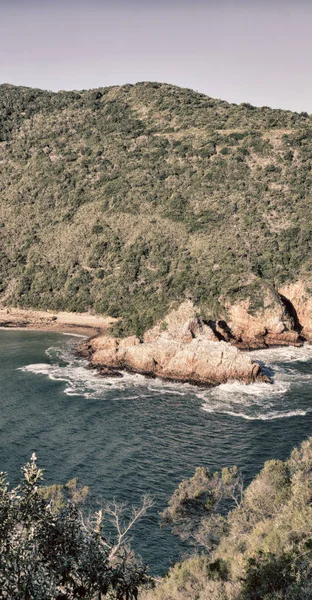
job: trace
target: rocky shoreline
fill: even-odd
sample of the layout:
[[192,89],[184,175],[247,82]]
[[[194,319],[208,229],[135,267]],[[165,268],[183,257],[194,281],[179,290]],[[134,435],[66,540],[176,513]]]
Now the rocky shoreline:
[[117,376],[124,370],[143,374],[148,376],[200,385],[217,385],[234,379],[248,384],[258,381],[270,382],[258,363],[251,359],[246,351],[281,346],[290,346],[301,347],[303,343],[312,341],[312,300],[301,281],[278,292],[269,287],[262,307],[256,311],[251,310],[249,298],[232,305],[225,306],[228,320],[205,320],[197,314],[197,310],[191,301],[186,301],[177,309],[172,311],[154,327],[146,332],[141,340],[135,336],[116,338],[106,334],[97,336],[80,344],[78,348],[79,355],[88,359],[91,368],[95,369],[103,376]]
[[312,342],[312,299],[302,282],[283,287],[278,293],[269,287],[262,306],[256,310],[251,307],[249,297],[231,305],[223,305],[227,319],[205,320],[198,312],[198,308],[189,300],[184,302],[140,338],[134,335],[124,338],[117,338],[110,335],[110,327],[115,319],[82,313],[57,313],[11,308],[0,308],[0,327],[77,333],[88,338],[77,346],[77,354],[89,360],[89,368],[94,369],[102,376],[122,376],[122,371],[142,374],[148,377],[159,377],[165,380],[184,382],[205,386],[221,384],[231,380],[237,380],[249,384],[258,381],[270,382],[258,363],[252,360],[247,351],[278,346],[301,346],[305,342]]
[[[77,350],[77,356],[89,359],[89,368],[96,369],[99,375],[106,377],[122,377],[122,372],[137,373],[152,378],[158,377],[166,381],[172,381],[207,387],[218,384],[225,383],[230,380],[237,380],[249,384],[260,380],[269,383],[269,378],[263,374],[260,365],[252,360],[247,356],[237,350],[237,355],[230,352],[235,348],[230,348],[223,342],[218,343],[218,348],[207,343],[193,344],[192,348],[182,348],[178,343],[173,349],[160,339],[161,348],[154,345],[142,344],[142,349],[134,350],[137,344],[131,345],[130,341],[126,339],[127,346],[123,346],[118,351],[119,339],[117,342],[115,351],[111,353],[111,348],[104,347],[110,343],[111,338],[100,336],[97,340],[102,345],[99,350],[94,351],[94,341],[90,340],[81,344]],[[161,356],[165,358],[166,364],[162,364]],[[155,353],[159,359],[159,362],[155,360]]]
[[90,368],[95,368],[103,376],[113,376],[125,370],[142,374],[151,377],[159,377],[165,380],[184,382],[200,385],[213,385],[224,383],[229,380],[237,380],[247,383],[252,383],[257,380],[269,381],[267,377],[262,373],[260,365],[252,360],[248,355],[226,341],[218,338],[210,325],[197,316],[195,308],[191,302],[186,301],[178,309],[171,312],[164,321],[145,333],[143,340],[133,335],[122,339],[104,335],[97,336],[80,344],[77,350],[78,354],[89,360]]

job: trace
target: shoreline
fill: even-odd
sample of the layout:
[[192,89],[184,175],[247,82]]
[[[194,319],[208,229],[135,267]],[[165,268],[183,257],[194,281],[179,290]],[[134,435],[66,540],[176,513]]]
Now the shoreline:
[[[173,322],[175,328],[170,337],[165,333],[156,332],[154,339],[141,341],[135,335],[124,339],[110,337],[110,328],[117,319],[93,314],[50,311],[4,307],[0,305],[0,329],[6,330],[51,332],[74,336],[81,339],[77,344],[75,355],[88,360],[87,369],[94,369],[102,377],[120,377],[123,371],[140,374],[150,378],[160,378],[166,381],[173,381],[181,383],[187,383],[201,387],[212,387],[230,380],[242,381],[248,385],[257,381],[272,383],[271,379],[264,374],[258,361],[242,358],[257,348],[238,348],[226,341],[222,341],[216,344],[216,340],[196,338],[196,334],[186,341],[181,338],[181,331],[185,337],[185,326]],[[179,365],[174,364],[174,368],[168,370],[167,366],[176,353],[180,353]],[[263,346],[264,350],[272,347],[299,346],[299,343],[285,343]],[[211,359],[211,364],[207,365],[207,356]],[[188,325],[188,329],[194,324],[192,320]],[[198,364],[193,365],[195,355]],[[214,358],[220,354],[219,362]]]
[[77,313],[50,311],[44,311],[29,309],[23,309],[7,307],[0,307],[0,329],[5,330],[34,331],[51,332],[75,335],[81,337],[85,337],[90,339],[96,336],[107,333],[110,327],[117,319],[109,317],[105,317],[98,315],[93,315],[86,313]]
[[[85,333],[78,333],[78,329],[80,332],[80,328],[75,329],[74,331],[70,329],[66,330],[60,329],[54,329],[46,327],[26,326],[2,326],[0,323],[0,331],[19,331],[23,332],[27,331],[31,332],[36,331],[34,332],[58,333],[61,335],[71,336],[80,338],[89,339],[90,333],[89,329],[81,329],[81,331],[85,331]],[[90,337],[94,337],[93,335]]]

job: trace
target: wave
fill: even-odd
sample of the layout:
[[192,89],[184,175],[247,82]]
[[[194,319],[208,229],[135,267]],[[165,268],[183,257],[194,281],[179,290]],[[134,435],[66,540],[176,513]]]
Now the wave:
[[[225,383],[213,388],[203,389],[187,383],[167,382],[157,378],[152,381],[141,374],[122,373],[122,377],[101,377],[97,372],[86,368],[88,361],[75,358],[73,351],[74,343],[69,341],[64,346],[51,346],[46,352],[48,362],[28,365],[19,369],[22,371],[44,376],[54,381],[65,382],[64,393],[69,396],[83,396],[87,399],[104,399],[108,397],[115,400],[117,397],[124,400],[153,399],[170,395],[200,400],[202,410],[206,412],[251,420],[270,420],[300,416],[305,416],[311,409],[297,399],[295,408],[293,404],[292,390],[307,384],[312,378],[312,372],[302,372],[296,363],[312,361],[312,346],[278,348],[249,352],[252,358],[261,362],[264,367],[274,365],[274,384],[258,383],[247,385],[236,381]],[[115,391],[124,392],[123,394],[111,395]]]
[[286,363],[307,362],[312,360],[312,345],[306,343],[300,347],[290,346],[271,348],[264,349],[260,350],[256,350],[248,352],[249,356],[255,361],[270,365],[273,365],[277,363]]
[[156,377],[151,385],[151,380],[143,375],[134,373],[122,372],[121,377],[107,376],[109,377],[102,377],[94,370],[87,369],[88,361],[86,360],[74,357],[73,352],[74,345],[68,342],[65,347],[51,346],[45,351],[49,362],[32,364],[24,366],[18,369],[23,372],[46,376],[53,381],[65,382],[67,384],[64,389],[64,393],[69,396],[83,396],[87,399],[105,398],[106,394],[115,390],[122,391],[127,391],[134,388],[141,390],[139,394],[122,395],[121,399],[153,398],[165,394],[183,396],[187,394],[191,394],[194,386],[172,382],[164,382]]
[[144,378],[139,375],[124,374],[121,378],[110,377],[104,378],[100,376],[95,372],[89,371],[82,365],[71,363],[66,366],[61,366],[57,364],[41,363],[43,364],[33,364],[25,366],[18,370],[31,373],[38,375],[45,375],[51,380],[64,382],[67,384],[63,392],[69,396],[83,396],[88,399],[101,397],[111,390],[125,390],[130,387],[144,384]]
[[249,420],[270,420],[293,417],[304,416],[312,410],[307,404],[307,400],[301,397],[300,390],[312,380],[312,371],[306,372],[307,367],[299,367],[300,363],[308,363],[312,361],[312,346],[306,344],[301,348],[291,347],[274,348],[249,352],[249,356],[254,360],[260,363],[264,371],[269,373],[273,380],[273,384],[259,383],[248,385],[238,382],[229,382],[216,387],[208,393],[204,391],[201,395],[203,401],[202,408],[205,412],[224,414]]
[[83,338],[87,339],[88,336],[81,334],[72,333],[66,332],[62,332],[61,331],[62,335],[72,337],[76,337]]
[[[305,410],[297,409],[299,410],[279,411],[274,411],[266,413],[261,413],[254,416],[250,415],[246,413],[227,410],[222,410],[222,414],[225,414],[234,417],[242,418],[246,420],[255,421],[259,421],[274,420],[284,418],[288,418],[296,416],[306,416],[310,410]],[[215,412],[211,407],[207,407],[203,406],[203,410],[207,412]]]

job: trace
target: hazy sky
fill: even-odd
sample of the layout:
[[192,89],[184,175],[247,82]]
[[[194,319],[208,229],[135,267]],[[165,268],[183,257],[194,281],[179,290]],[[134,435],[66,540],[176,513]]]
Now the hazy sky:
[[161,81],[195,89],[211,96],[235,102],[248,102],[258,105],[287,108],[312,113],[312,0],[74,0],[0,0],[0,82],[37,87],[54,90],[65,89],[81,89],[142,81]]

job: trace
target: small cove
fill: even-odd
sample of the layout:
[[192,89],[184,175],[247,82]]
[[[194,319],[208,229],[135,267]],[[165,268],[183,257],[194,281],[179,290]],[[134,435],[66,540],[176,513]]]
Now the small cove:
[[145,492],[154,496],[155,506],[137,528],[132,544],[152,567],[152,573],[163,573],[186,549],[165,529],[160,529],[158,514],[181,479],[190,476],[197,465],[206,465],[213,469],[235,464],[242,468],[247,483],[260,469],[264,461],[273,458],[286,458],[294,446],[312,434],[312,347],[273,349],[251,353],[274,373],[274,385],[260,384],[248,387],[234,382],[210,389],[202,389],[187,385],[148,380],[138,375],[127,375],[121,379],[101,379],[92,371],[86,370],[84,361],[74,358],[72,351],[77,338],[54,333],[1,330],[0,335],[0,391],[1,409],[0,428],[1,470],[8,471],[12,485],[18,481],[20,468],[35,450],[45,471],[47,482],[64,483],[76,475],[83,484],[89,485],[94,506],[101,497],[109,500],[115,497],[119,502],[138,503]]

